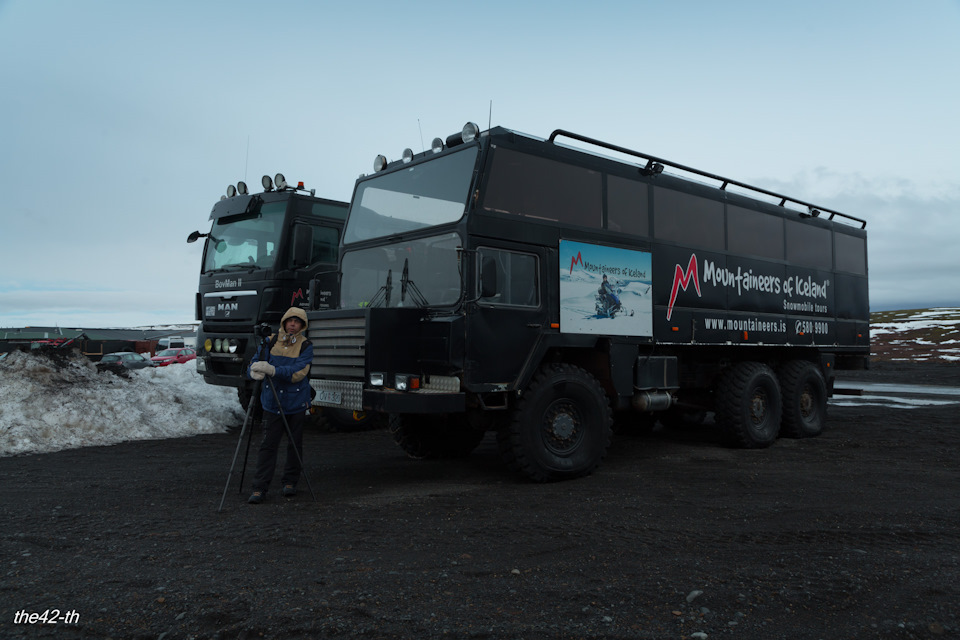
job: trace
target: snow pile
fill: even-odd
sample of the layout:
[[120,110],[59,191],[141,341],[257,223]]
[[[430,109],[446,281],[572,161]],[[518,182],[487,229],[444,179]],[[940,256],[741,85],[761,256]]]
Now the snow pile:
[[934,329],[954,330],[960,327],[960,309],[952,308],[941,308],[911,313],[893,321],[874,323],[870,326],[871,335],[878,335],[890,333],[903,333],[909,331],[914,331]]
[[915,311],[882,312],[882,320],[871,322],[870,333],[875,345],[880,342],[896,350],[907,351],[900,357],[893,357],[892,360],[906,360],[917,361],[938,360],[955,362],[960,361],[960,308],[944,308]]
[[0,356],[0,456],[46,452],[96,445],[107,445],[130,440],[157,439],[223,432],[229,427],[242,424],[244,416],[233,388],[206,385],[193,363],[130,371],[126,378],[107,371],[99,372],[94,364],[76,351],[68,354],[14,351]]

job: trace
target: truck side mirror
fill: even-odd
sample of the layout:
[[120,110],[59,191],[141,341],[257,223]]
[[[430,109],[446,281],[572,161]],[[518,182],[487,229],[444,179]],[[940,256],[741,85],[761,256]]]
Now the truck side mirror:
[[187,239],[187,243],[193,243],[197,241],[201,237],[206,234],[202,234],[198,231],[193,231],[195,232],[190,233]]
[[497,287],[498,275],[497,262],[495,258],[487,256],[482,258],[481,267],[481,271],[480,294],[481,298],[488,298],[497,295]]
[[311,226],[301,224],[295,227],[293,239],[293,267],[301,267],[309,265],[311,262],[313,243],[313,230]]

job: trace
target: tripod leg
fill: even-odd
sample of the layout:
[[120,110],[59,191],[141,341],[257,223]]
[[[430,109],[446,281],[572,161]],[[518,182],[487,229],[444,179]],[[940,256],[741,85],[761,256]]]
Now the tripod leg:
[[[238,455],[239,455],[240,447],[243,441],[243,435],[246,430],[251,417],[254,402],[252,398],[250,403],[249,403],[235,453],[226,481],[218,512],[221,511],[229,485]],[[255,386],[254,392],[258,395],[259,391],[259,381]]]
[[[283,423],[285,427],[288,439],[292,444],[302,471],[300,472],[306,480],[313,499],[316,502],[316,497],[309,479],[309,474],[303,462],[302,457],[294,441],[293,436],[285,415],[281,408],[280,415]],[[282,406],[281,405],[279,397],[271,378],[266,377],[278,407]]]
[[245,475],[245,471],[247,464],[249,456],[250,447],[252,439],[253,429],[254,431],[252,424],[249,433],[248,431],[247,443],[244,460],[241,472],[240,481],[238,487],[238,494],[242,494],[243,490],[243,483]]

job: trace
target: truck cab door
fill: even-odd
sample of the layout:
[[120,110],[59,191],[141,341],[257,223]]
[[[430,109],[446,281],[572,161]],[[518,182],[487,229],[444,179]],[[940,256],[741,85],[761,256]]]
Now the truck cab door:
[[468,387],[486,391],[515,389],[519,383],[518,379],[530,355],[535,348],[547,321],[546,303],[543,289],[545,257],[540,247],[524,247],[523,251],[500,247],[484,246],[477,249],[477,285],[476,298],[467,320],[465,380]]

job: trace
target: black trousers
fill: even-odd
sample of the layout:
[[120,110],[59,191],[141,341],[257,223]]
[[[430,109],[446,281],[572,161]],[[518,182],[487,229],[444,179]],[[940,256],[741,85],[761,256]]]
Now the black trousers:
[[[263,437],[258,456],[256,472],[253,483],[253,490],[266,492],[274,475],[278,451],[281,439],[286,432],[281,415],[264,411]],[[304,411],[293,414],[285,414],[293,439],[292,443],[288,435],[286,463],[281,480],[281,485],[297,485],[302,469],[301,461],[303,454],[302,438],[305,415]]]

